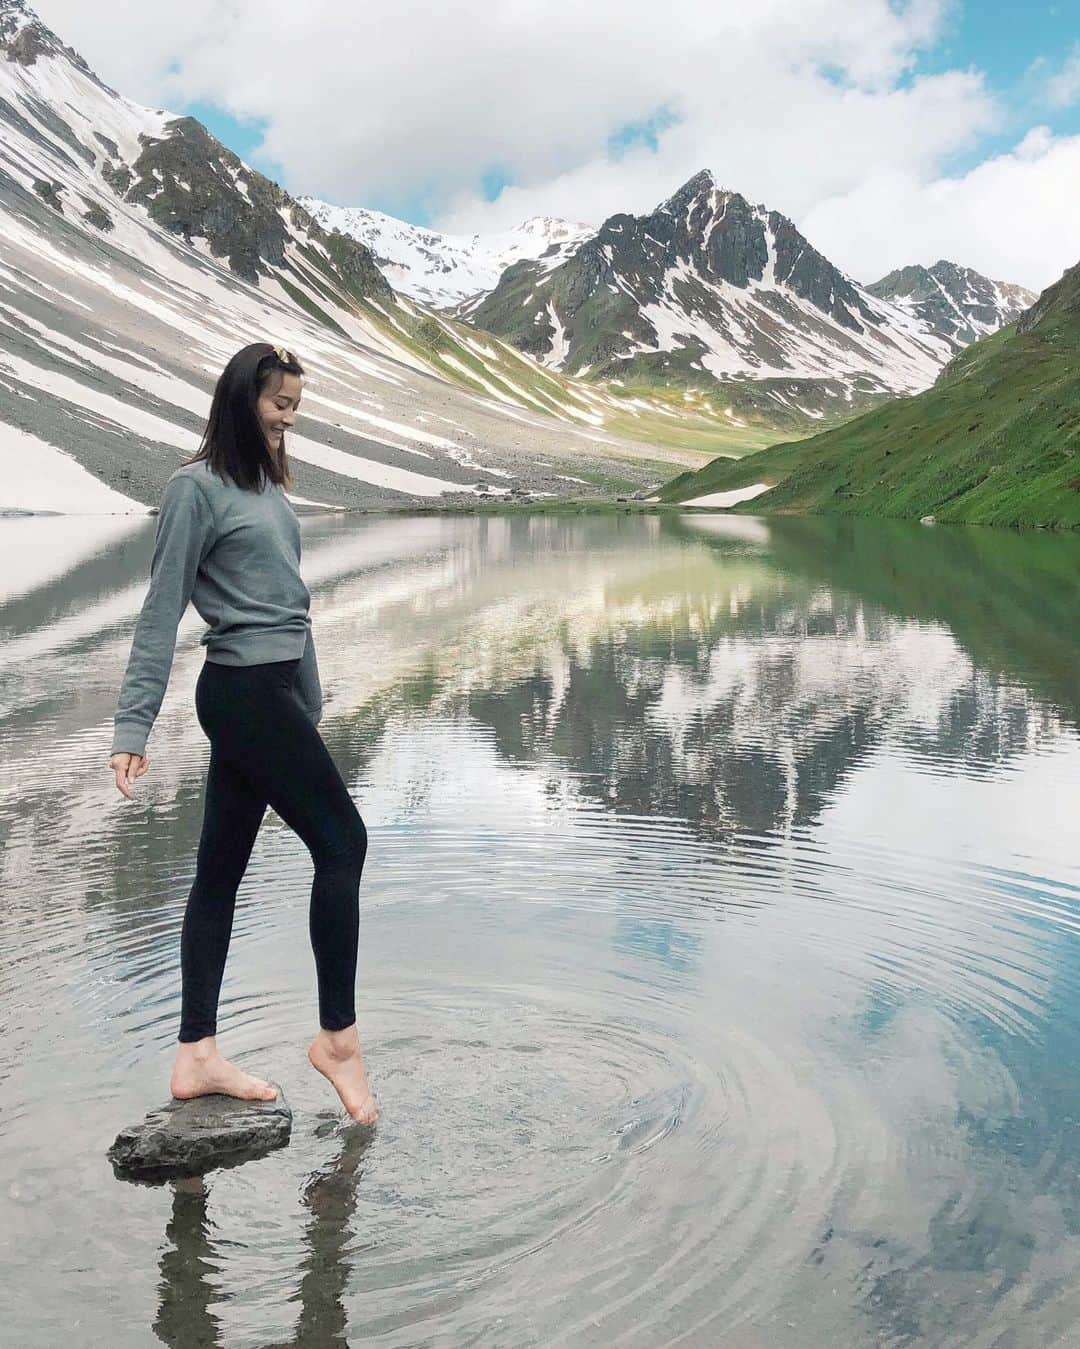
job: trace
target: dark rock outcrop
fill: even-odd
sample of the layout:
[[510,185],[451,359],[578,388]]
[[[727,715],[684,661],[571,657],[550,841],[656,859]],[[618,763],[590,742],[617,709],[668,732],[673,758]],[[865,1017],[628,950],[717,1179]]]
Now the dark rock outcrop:
[[83,219],[96,228],[104,232],[111,232],[114,227],[114,222],[106,210],[99,203],[83,198],[88,209],[83,214]]
[[1025,334],[1041,328],[1049,337],[1057,327],[1064,327],[1073,338],[1080,322],[1080,262],[1066,271],[1058,281],[1046,289],[1037,300],[1020,318],[1017,327],[1018,333]]
[[63,204],[60,194],[64,190],[63,185],[54,180],[34,179],[32,185],[34,192],[52,208],[63,213]]
[[261,276],[294,269],[298,264],[287,257],[287,247],[294,243],[319,276],[317,285],[337,288],[358,301],[370,297],[392,303],[394,294],[364,244],[337,232],[327,233],[282,187],[247,165],[212,136],[201,123],[189,116],[170,121],[162,138],[141,137],[142,149],[130,175],[126,166],[104,165],[102,175],[126,199],[142,205],[158,224],[189,241],[205,238],[214,256],[227,258],[231,271],[255,285]]
[[132,174],[130,169],[122,162],[115,163],[107,160],[102,166],[100,172],[105,182],[121,197],[128,191],[132,181]]
[[225,148],[193,117],[180,117],[167,124],[168,135],[159,139],[141,137],[143,149],[133,166],[135,177],[125,197],[144,206],[157,223],[190,243],[196,236],[206,239],[214,256],[226,256],[232,270],[246,280],[257,284],[260,271],[284,265],[287,230],[279,211],[286,201],[285,191],[265,177],[247,168],[237,156]]
[[119,148],[115,140],[96,131],[93,133],[95,138],[104,148],[112,159],[118,159],[121,157]]

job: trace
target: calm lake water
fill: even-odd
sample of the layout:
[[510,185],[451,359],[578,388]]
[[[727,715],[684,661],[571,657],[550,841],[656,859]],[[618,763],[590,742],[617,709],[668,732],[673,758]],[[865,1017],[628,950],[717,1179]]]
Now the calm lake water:
[[198,839],[208,747],[193,713],[202,624],[190,610],[134,804],[119,797],[106,764],[115,701],[148,571],[154,520],[40,518],[0,522],[0,886],[0,1342],[14,1346],[584,1346],[1043,1346],[1080,1340],[1080,538],[866,523],[687,516],[663,518],[303,518],[304,558],[327,703],[322,730],[371,831],[361,922],[359,1021],[383,1119],[368,1145],[304,1057],[318,1021],[306,921],[311,862],[301,842],[269,812],[241,892],[221,1007],[223,1051],[281,1083],[295,1116],[289,1148],[194,1182],[145,1188],[116,1180],[104,1154],[117,1131],[165,1100],[179,1014],[179,931]]

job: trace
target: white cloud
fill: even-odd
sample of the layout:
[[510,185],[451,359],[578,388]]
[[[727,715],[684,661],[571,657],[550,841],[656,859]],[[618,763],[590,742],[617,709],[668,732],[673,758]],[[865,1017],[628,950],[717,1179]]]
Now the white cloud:
[[878,92],[838,87],[822,77],[762,69],[748,71],[750,53],[743,60],[746,82],[702,83],[684,98],[685,119],[662,134],[659,155],[642,149],[615,163],[603,156],[593,157],[552,178],[504,191],[495,203],[486,203],[475,191],[453,197],[442,221],[460,230],[508,226],[526,214],[549,213],[594,220],[614,210],[647,211],[698,170],[707,166],[726,185],[798,219],[820,200],[853,190],[885,162],[920,176],[931,171],[942,157],[961,150],[996,119],[979,77],[962,73],[917,82],[908,88]]
[[1058,72],[1048,80],[1046,88],[1047,99],[1051,106],[1060,108],[1070,106],[1080,101],[1080,42],[1073,46],[1071,52]]
[[[616,210],[647,211],[702,167],[710,167],[721,181],[792,216],[839,265],[858,277],[951,251],[976,266],[975,256],[1001,256],[1012,265],[1002,277],[1043,285],[1061,270],[1042,239],[1024,249],[1029,224],[1006,212],[1016,237],[1001,240],[1002,221],[980,208],[967,214],[966,248],[952,247],[964,210],[940,173],[953,155],[972,152],[1003,116],[976,70],[912,79],[916,55],[938,38],[956,0],[665,0],[372,0],[360,7],[333,0],[188,0],[184,6],[135,0],[37,0],[39,11],[109,82],[154,107],[207,98],[238,116],[268,119],[264,153],[281,165],[286,187],[354,205],[425,201],[437,227],[470,231],[505,227],[535,213],[598,221]],[[678,119],[657,134],[657,151],[637,147],[614,159],[607,148],[614,133],[663,109]],[[1045,172],[1061,161],[1049,146],[1034,163],[1007,156],[1016,181],[1037,186],[1042,201],[1056,198]],[[939,233],[908,206],[936,193],[948,199],[950,212]],[[483,176],[497,168],[514,182],[494,203],[484,200]],[[875,200],[893,203],[900,183],[908,194],[895,214],[871,220],[864,208]],[[842,228],[843,202],[852,204],[852,225]],[[1061,224],[1074,217],[1067,201]]]
[[1045,127],[1033,129],[1013,151],[989,158],[966,174],[923,181],[910,172],[883,167],[857,187],[822,201],[808,211],[801,224],[820,250],[862,279],[875,279],[905,259],[932,262],[942,257],[970,266],[998,280],[1019,282],[1037,290],[1056,280],[1064,269],[1080,261],[1080,136],[1055,137]]

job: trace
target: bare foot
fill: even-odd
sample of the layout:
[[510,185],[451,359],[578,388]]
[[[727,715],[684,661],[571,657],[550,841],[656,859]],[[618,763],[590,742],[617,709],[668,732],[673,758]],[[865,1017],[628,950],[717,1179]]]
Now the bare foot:
[[171,1093],[174,1098],[189,1099],[208,1094],[223,1094],[247,1100],[274,1100],[277,1096],[277,1089],[267,1082],[244,1072],[220,1054],[212,1036],[201,1041],[178,1044],[177,1056],[170,1082]]
[[350,1116],[357,1123],[372,1125],[377,1121],[379,1111],[368,1081],[355,1023],[345,1030],[333,1032],[322,1029],[309,1047],[308,1054],[310,1063],[331,1082]]

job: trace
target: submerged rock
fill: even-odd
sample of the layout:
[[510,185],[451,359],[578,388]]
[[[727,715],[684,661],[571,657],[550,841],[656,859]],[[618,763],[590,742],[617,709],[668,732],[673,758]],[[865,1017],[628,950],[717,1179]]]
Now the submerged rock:
[[216,1093],[187,1100],[172,1099],[168,1104],[149,1113],[144,1121],[121,1130],[107,1154],[118,1178],[157,1181],[196,1175],[220,1166],[230,1166],[261,1156],[288,1143],[291,1132],[292,1116],[279,1083],[273,1083],[279,1095],[272,1101],[247,1101]]

